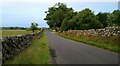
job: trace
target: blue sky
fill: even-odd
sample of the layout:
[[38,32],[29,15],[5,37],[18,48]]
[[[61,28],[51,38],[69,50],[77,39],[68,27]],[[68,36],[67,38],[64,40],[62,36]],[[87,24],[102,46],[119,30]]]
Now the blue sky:
[[49,7],[54,6],[54,4],[58,2],[65,3],[66,3],[68,7],[72,7],[75,11],[79,11],[85,8],[89,8],[97,14],[99,12],[112,12],[114,10],[118,9],[118,4],[117,2],[119,1],[115,0],[117,1],[112,1],[112,0],[109,2],[110,1],[106,2],[95,2],[89,1],[91,2],[87,1],[89,2],[80,1],[74,0],[76,1],[64,1],[66,0],[62,1],[63,0],[57,1],[58,0],[52,1],[54,0],[50,1],[44,0],[45,1],[35,0],[3,0],[5,1],[0,3],[2,3],[2,9],[0,9],[0,17],[2,17],[2,19],[0,19],[1,22],[2,20],[2,26],[5,27],[15,26],[24,27],[30,27],[31,22],[35,22],[39,24],[39,27],[47,27],[49,26],[45,23],[47,22],[43,20],[46,15],[44,12],[48,10]]

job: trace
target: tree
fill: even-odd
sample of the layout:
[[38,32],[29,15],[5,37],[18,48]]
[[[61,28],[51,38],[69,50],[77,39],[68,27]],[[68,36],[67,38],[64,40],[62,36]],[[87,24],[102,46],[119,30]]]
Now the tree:
[[107,20],[108,26],[115,26],[114,19],[114,15],[112,13],[108,13],[108,19]]
[[[62,22],[60,30],[62,31],[66,31],[70,29],[75,29],[74,28],[75,24],[77,24],[74,22],[77,22],[73,19],[72,18],[78,13],[76,12],[72,12],[75,11],[71,8],[68,8],[67,11],[66,16]],[[73,28],[71,27],[72,26],[73,26]],[[72,23],[73,23],[74,24],[72,24]]]
[[67,20],[69,19],[65,19],[62,23],[61,27],[61,31],[74,30],[75,29],[76,21],[73,19]]
[[30,24],[32,25],[30,27],[33,32],[34,32],[35,29],[36,31],[38,24],[34,22]]
[[113,14],[114,18],[113,19],[113,23],[114,23],[118,26],[120,26],[120,10],[114,10],[112,14]]
[[[58,3],[56,4],[52,7],[49,8],[47,12],[46,10],[45,13],[47,13],[46,18],[43,19],[46,20],[48,24],[50,27],[50,28],[54,28],[56,31],[60,30],[63,20],[67,17],[68,17],[68,12],[71,16],[72,15],[73,9],[71,8],[67,8],[66,4],[62,3]],[[70,12],[71,12],[71,13],[70,14]]]
[[104,13],[100,12],[96,15],[98,20],[103,26],[103,28],[107,27],[109,23],[108,23],[107,19],[108,21],[108,13]]
[[81,30],[87,29],[100,28],[102,26],[96,18],[96,17],[92,11],[88,8],[86,8],[82,10],[78,13],[77,14],[73,19],[75,19],[76,23],[76,25],[75,29],[83,29]]
[[69,19],[65,18],[62,23],[61,25],[61,29],[60,27],[61,33],[63,31],[67,31],[68,29],[68,24],[67,26],[68,20]]
[[118,10],[114,10],[113,13],[109,13],[103,12],[105,13],[99,12],[96,16],[93,11],[88,8],[86,8],[78,12],[73,12],[75,11],[71,8],[67,8],[67,5],[63,3],[58,3],[56,4],[52,7],[49,8],[47,12],[46,10],[45,13],[47,13],[46,18],[43,19],[46,20],[48,25],[51,27],[49,28],[53,28],[57,31],[59,31],[60,29],[60,31],[75,30],[79,30],[83,29],[81,30],[95,29],[104,28],[106,27],[115,25],[120,26],[120,11]]
[[95,18],[93,18],[91,23],[89,24],[89,28],[92,29],[98,29],[103,27],[103,25]]
[[54,27],[57,32],[59,28],[60,29],[63,19],[64,21],[65,16],[63,11],[61,10],[56,11],[51,17],[53,17],[51,19],[54,23]]

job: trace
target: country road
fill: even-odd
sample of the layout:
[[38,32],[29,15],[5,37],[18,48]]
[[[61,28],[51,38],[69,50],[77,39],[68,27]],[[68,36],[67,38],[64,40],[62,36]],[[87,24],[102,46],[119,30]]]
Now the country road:
[[88,45],[83,43],[77,42],[63,38],[52,33],[48,30],[45,31],[48,41],[49,46],[50,45],[52,49],[55,49],[57,57],[56,56],[56,60],[57,64],[118,64],[118,54],[112,52],[96,47]]

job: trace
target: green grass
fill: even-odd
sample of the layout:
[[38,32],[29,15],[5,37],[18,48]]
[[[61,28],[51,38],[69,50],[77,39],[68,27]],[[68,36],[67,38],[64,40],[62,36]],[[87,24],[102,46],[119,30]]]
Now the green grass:
[[[3,37],[10,36],[21,35],[29,33],[32,33],[32,31],[22,30],[0,30],[0,38],[2,36]],[[39,30],[34,31],[37,32]]]
[[38,36],[34,37],[34,38],[31,42],[31,43],[30,47],[27,48],[23,51],[17,56],[13,59],[11,60],[6,61],[5,64],[49,64],[50,60],[50,55],[49,48],[47,42],[46,36],[45,35],[43,31],[42,36],[42,38],[39,37],[41,36]]
[[109,50],[117,53],[120,53],[120,48],[119,50],[120,46],[118,44],[118,37],[117,36],[109,37],[104,37],[100,36],[102,37],[98,36],[91,36],[91,37],[80,35],[82,36],[78,36],[69,34],[66,35],[66,34],[59,33],[61,34],[58,33],[54,33],[62,37],[73,40],[79,42],[80,42],[91,45],[95,46]]

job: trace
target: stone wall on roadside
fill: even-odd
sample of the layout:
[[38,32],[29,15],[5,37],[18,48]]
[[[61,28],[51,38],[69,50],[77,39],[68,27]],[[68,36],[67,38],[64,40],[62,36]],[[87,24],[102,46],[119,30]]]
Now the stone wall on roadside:
[[22,51],[29,46],[30,46],[30,42],[33,37],[37,35],[40,35],[42,33],[40,32],[36,32],[38,33],[33,33],[22,35],[15,36],[5,37],[1,38],[2,50],[2,58],[3,64],[5,60],[11,59]]
[[63,31],[63,33],[66,33],[78,35],[94,35],[107,36],[114,36],[120,34],[120,27],[107,27],[102,29],[98,29],[94,30],[96,29],[84,30],[75,30]]

